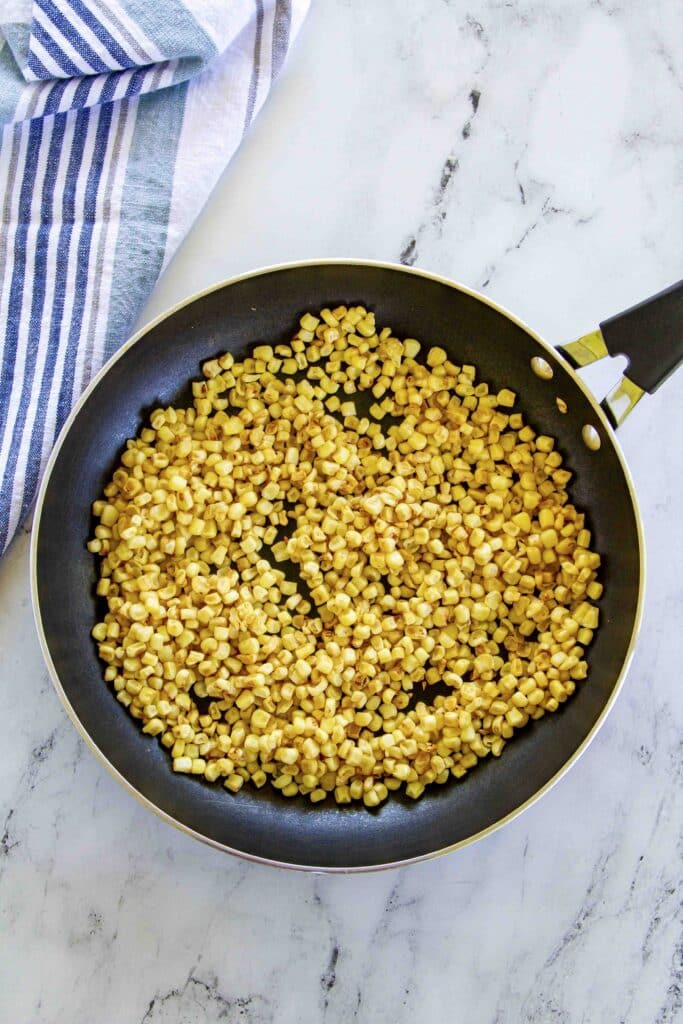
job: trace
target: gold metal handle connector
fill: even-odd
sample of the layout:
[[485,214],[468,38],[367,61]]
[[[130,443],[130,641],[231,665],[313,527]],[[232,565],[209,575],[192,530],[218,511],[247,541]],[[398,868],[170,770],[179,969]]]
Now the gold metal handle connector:
[[628,377],[624,375],[614,388],[608,394],[600,404],[614,427],[618,427],[628,416],[645,392]]
[[[645,392],[625,374],[601,402],[601,406],[613,427],[618,427],[628,416]],[[582,368],[598,361],[610,355],[600,327],[572,342],[559,346],[559,350],[575,368]]]
[[608,356],[609,353],[600,329],[599,328],[574,341],[560,346],[560,350],[575,367],[584,367]]

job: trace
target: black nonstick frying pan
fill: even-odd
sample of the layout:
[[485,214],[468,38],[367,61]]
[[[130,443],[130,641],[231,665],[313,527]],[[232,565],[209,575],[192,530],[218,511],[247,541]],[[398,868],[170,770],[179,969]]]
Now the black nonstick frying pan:
[[[35,614],[44,654],[60,697],[86,742],[124,786],[167,821],[214,846],[256,860],[300,868],[347,871],[398,865],[454,849],[495,829],[546,791],[585,749],[615,699],[633,651],[643,602],[644,554],[641,523],[630,474],[612,430],[645,390],[653,392],[683,357],[683,283],[602,325],[600,330],[555,352],[524,324],[485,297],[455,283],[410,268],[370,262],[330,261],[287,265],[242,276],[200,294],[151,324],[125,345],[94,380],[66,423],[43,478],[32,537],[32,577]],[[268,786],[258,791],[248,786],[235,796],[198,778],[173,774],[167,752],[139,728],[102,679],[102,668],[90,630],[99,617],[95,595],[97,560],[84,547],[92,529],[91,506],[109,478],[125,444],[154,407],[191,402],[189,382],[198,376],[202,362],[226,350],[242,357],[253,342],[275,344],[288,339],[304,311],[363,303],[398,335],[444,346],[455,363],[472,363],[493,389],[512,387],[530,424],[555,438],[573,477],[570,497],[586,514],[596,550],[603,554],[601,625],[588,652],[589,676],[566,706],[519,732],[498,760],[486,759],[462,780],[431,787],[417,803],[396,793],[375,812],[360,806],[311,805],[305,798],[288,800]],[[608,354],[624,353],[630,360],[628,374],[600,407],[572,369]]]

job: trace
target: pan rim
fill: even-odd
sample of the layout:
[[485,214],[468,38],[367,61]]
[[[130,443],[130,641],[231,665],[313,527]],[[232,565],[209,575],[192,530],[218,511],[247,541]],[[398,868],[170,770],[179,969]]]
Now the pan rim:
[[[214,848],[251,862],[292,870],[328,874],[352,874],[395,869],[436,858],[463,848],[485,838],[515,819],[544,796],[564,777],[586,750],[604,724],[620,693],[632,661],[643,617],[646,573],[646,560],[643,525],[635,487],[628,464],[612,427],[594,395],[560,351],[547,342],[523,320],[488,296],[457,281],[429,271],[388,261],[342,257],[290,261],[261,267],[224,279],[194,293],[158,315],[133,334],[103,365],[75,404],[60,431],[45,468],[36,501],[30,544],[30,582],[32,609],[42,655],[53,685],[63,706],[82,739],[116,781],[141,804],[174,828]],[[638,596],[633,626],[626,654],[609,697],[588,734],[558,771],[526,800],[505,815],[478,832],[445,847],[415,856],[385,863],[357,865],[349,867],[306,865],[259,856],[230,846],[202,834],[163,810],[137,789],[105,756],[78,717],[65,691],[53,662],[43,625],[38,592],[38,541],[44,501],[59,453],[84,404],[118,360],[160,323],[185,307],[210,294],[251,278],[306,267],[322,267],[331,265],[345,265],[385,269],[424,278],[453,288],[481,302],[499,313],[526,332],[544,351],[559,361],[591,405],[617,456],[628,490],[635,518],[639,560]]]

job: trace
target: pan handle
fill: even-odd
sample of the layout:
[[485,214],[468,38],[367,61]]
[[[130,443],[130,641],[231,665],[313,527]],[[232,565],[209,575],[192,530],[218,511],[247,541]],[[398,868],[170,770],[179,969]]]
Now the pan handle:
[[654,393],[683,361],[683,280],[656,295],[602,322],[597,330],[559,348],[573,367],[580,368],[606,356],[625,355],[628,360],[627,372],[600,404],[614,427],[622,423],[645,392]]

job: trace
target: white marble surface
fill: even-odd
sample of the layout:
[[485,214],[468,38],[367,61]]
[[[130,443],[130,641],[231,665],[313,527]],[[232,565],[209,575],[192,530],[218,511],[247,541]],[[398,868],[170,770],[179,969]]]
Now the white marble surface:
[[[314,877],[249,865],[204,847],[158,821],[121,790],[85,748],[59,705],[41,661],[29,607],[26,535],[20,537],[0,566],[0,689],[3,705],[0,786],[0,1022],[80,1024],[234,1022],[245,1024],[463,1022],[470,1024],[669,1024],[682,1018],[683,976],[680,910],[683,599],[680,552],[682,373],[651,400],[646,398],[621,433],[642,502],[648,545],[648,593],[640,644],[620,701],[589,751],[551,794],[504,830],[454,855],[399,871],[353,877]],[[451,0],[318,0],[273,98],[150,302],[145,319],[202,286],[249,267],[300,257],[347,255],[409,260],[486,290],[557,342],[575,336],[606,316],[672,281],[681,274],[683,126],[683,10],[677,0],[641,3],[618,0]],[[590,376],[597,388],[617,377],[613,365]]]

